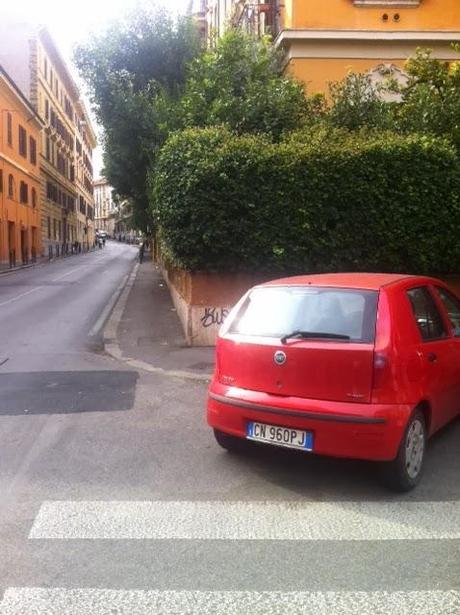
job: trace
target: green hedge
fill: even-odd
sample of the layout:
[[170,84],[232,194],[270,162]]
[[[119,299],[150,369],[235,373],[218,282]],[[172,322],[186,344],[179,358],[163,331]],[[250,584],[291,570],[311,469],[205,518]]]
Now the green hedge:
[[261,136],[236,136],[221,128],[187,130],[172,136],[163,147],[157,166],[150,172],[152,205],[164,249],[175,264],[188,270],[298,272],[349,270],[427,272],[458,272],[460,263],[460,164],[453,147],[439,139],[417,135],[401,136],[392,133],[364,134],[324,129],[292,134],[280,144],[274,144]]

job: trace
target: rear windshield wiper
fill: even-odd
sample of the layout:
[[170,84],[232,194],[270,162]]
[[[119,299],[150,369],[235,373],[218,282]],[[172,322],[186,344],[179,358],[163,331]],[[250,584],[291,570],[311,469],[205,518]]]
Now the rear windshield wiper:
[[280,340],[282,344],[286,344],[287,340],[291,338],[313,339],[316,338],[343,340],[350,340],[350,336],[346,335],[324,332],[318,332],[308,331],[296,330],[291,333],[283,336]]

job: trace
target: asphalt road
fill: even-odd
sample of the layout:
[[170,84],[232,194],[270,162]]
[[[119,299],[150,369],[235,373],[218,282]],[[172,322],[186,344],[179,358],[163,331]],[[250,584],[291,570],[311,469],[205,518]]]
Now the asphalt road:
[[100,330],[115,292],[132,268],[135,251],[131,247],[111,243],[103,251],[0,277],[0,560],[0,615],[154,615],[195,613],[257,615],[279,614],[460,615],[460,425],[458,421],[433,439],[429,448],[425,478],[417,490],[403,496],[388,493],[379,483],[372,464],[321,458],[285,451],[253,448],[234,456],[219,450],[204,422],[205,383],[133,371],[102,353]]

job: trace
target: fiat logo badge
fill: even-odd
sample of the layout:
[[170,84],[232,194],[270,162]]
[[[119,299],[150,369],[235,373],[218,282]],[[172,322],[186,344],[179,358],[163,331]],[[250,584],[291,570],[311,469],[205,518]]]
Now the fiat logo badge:
[[284,352],[279,350],[280,351],[276,351],[274,355],[274,360],[275,364],[279,365],[283,365],[286,361],[287,358],[285,353]]

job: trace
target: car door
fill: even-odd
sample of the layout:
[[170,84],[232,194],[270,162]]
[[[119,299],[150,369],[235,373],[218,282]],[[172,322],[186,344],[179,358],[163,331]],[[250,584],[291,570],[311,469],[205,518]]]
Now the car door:
[[435,431],[450,420],[457,402],[455,353],[453,343],[453,339],[449,333],[447,324],[435,299],[428,286],[423,285],[406,290],[410,302],[415,323],[419,333],[419,342],[417,346],[417,352],[421,360],[423,388],[426,397],[430,403],[432,409],[431,432]]
[[444,287],[439,286],[435,286],[434,291],[443,309],[447,315],[449,325],[451,329],[452,342],[453,346],[453,360],[455,367],[455,376],[456,398],[451,414],[451,419],[460,413],[460,300],[454,294]]

